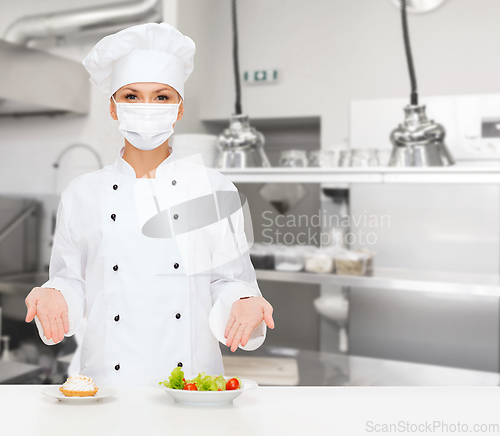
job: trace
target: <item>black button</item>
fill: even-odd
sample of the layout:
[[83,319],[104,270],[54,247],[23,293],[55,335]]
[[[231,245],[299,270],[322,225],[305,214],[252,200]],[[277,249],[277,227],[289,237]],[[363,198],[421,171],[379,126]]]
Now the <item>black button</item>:
[[172,185],[176,185],[177,181],[176,183],[176,180],[172,180]]
[[114,222],[116,218],[116,215],[115,214],[111,214],[111,218]]
[[117,323],[119,320],[119,315],[116,315],[114,318],[114,319]]
[[183,365],[183,363],[182,362],[178,362],[177,366],[180,367],[184,366]]
[[180,319],[181,318],[181,314],[179,313],[178,313],[175,315],[176,319]]
[[176,263],[173,265],[176,270],[179,266],[179,265],[180,264]]
[[113,266],[113,270],[116,271],[118,270],[118,265],[114,265],[116,266]]
[[117,370],[117,372],[120,368],[120,365],[118,364],[116,365],[115,366],[115,370]]
[[174,214],[173,218],[176,219],[178,219],[178,214]]
[[118,189],[118,185],[114,184],[116,185],[113,185],[113,189],[116,190]]

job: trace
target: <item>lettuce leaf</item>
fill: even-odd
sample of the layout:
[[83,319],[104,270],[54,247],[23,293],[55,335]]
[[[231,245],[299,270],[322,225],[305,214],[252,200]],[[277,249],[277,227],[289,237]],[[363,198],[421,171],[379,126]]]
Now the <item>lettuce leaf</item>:
[[216,377],[214,381],[215,384],[217,388],[218,391],[219,387],[222,391],[226,390],[226,382],[225,378],[221,375],[217,377]]
[[159,384],[163,384],[165,387],[175,389],[180,389],[182,390],[186,384],[186,382],[182,379],[184,378],[184,374],[180,367],[176,367],[172,372],[168,380],[169,381],[165,380],[164,381],[159,383]]
[[218,376],[214,376],[206,375],[203,371],[196,376],[196,377],[191,380],[188,380],[187,383],[195,383],[196,387],[197,387],[198,391],[217,391],[222,390],[220,391],[226,390],[226,381],[222,375]]

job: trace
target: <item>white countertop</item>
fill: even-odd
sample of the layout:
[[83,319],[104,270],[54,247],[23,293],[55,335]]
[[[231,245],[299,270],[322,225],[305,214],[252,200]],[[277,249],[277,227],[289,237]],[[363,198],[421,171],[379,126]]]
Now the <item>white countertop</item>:
[[41,394],[42,385],[0,385],[0,434],[65,436],[90,435],[122,436],[135,435],[232,435],[244,436],[265,435],[366,435],[367,421],[378,424],[402,421],[418,424],[428,421],[440,421],[451,424],[458,422],[469,425],[469,432],[474,424],[500,424],[498,409],[500,402],[500,389],[496,387],[418,387],[406,388],[384,387],[261,387],[241,394],[232,405],[204,407],[177,404],[164,392],[149,386],[139,387],[116,387],[119,394],[93,403],[75,405],[61,402]]

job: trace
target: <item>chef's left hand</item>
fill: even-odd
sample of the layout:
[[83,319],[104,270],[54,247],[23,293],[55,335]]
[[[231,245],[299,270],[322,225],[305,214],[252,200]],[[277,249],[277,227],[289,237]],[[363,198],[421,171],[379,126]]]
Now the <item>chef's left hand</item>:
[[264,320],[266,324],[269,328],[274,329],[274,321],[272,317],[273,308],[267,300],[260,296],[255,296],[250,298],[240,299],[233,303],[228,323],[227,323],[224,336],[227,338],[226,345],[231,348],[231,352],[235,352],[241,341],[242,346],[246,345],[254,329]]

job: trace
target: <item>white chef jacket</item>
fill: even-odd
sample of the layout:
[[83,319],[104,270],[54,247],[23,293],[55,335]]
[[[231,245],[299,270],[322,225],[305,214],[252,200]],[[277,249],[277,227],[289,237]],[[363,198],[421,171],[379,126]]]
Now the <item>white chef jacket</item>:
[[[178,231],[181,227],[206,214],[193,201],[189,207],[181,207],[187,202],[220,191],[237,191],[235,185],[226,177],[217,171],[178,157],[171,146],[169,156],[156,168],[156,179],[137,178],[133,167],[123,159],[124,146],[114,163],[96,171],[82,175],[71,181],[61,195],[49,269],[49,280],[40,287],[60,289],[68,305],[69,331],[65,336],[73,336],[84,317],[88,321],[81,348],[80,373],[93,378],[97,385],[147,385],[156,377],[168,377],[175,366],[181,366],[186,374],[223,374],[222,356],[217,338],[221,341],[233,302],[244,296],[261,296],[246,244],[244,217],[241,209],[231,215],[231,222],[222,217],[212,224],[188,231]],[[169,227],[172,237],[147,237],[142,232],[143,225],[160,211],[171,210]],[[255,349],[264,342],[267,327],[263,321],[254,331],[245,349]],[[40,321],[35,317],[40,336],[45,344],[54,345],[53,339],[46,339]],[[240,256],[231,260],[236,246],[240,248]]]

